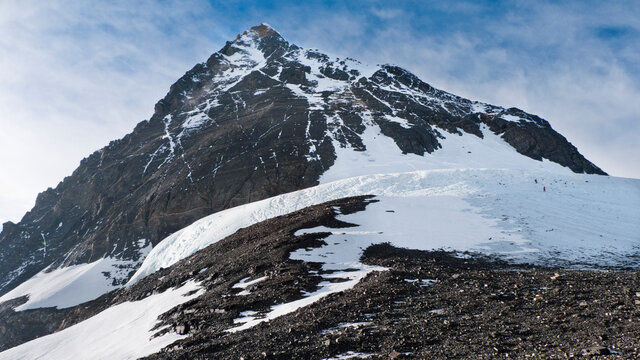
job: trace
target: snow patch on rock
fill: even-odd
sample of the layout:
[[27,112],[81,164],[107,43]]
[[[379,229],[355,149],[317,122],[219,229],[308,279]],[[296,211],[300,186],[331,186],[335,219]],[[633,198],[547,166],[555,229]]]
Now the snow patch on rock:
[[[1,303],[24,296],[28,296],[28,301],[18,306],[13,310],[20,311],[45,307],[68,308],[94,299],[121,286],[113,283],[113,278],[126,278],[130,270],[138,265],[136,261],[121,260],[110,257],[106,257],[93,262],[54,269],[47,268],[4,295],[0,299]],[[138,241],[142,260],[150,252],[152,246],[150,242],[144,247],[146,240],[142,239]]]
[[200,296],[203,292],[196,282],[190,281],[179,288],[168,290],[162,293],[153,295],[137,302],[126,302],[112,307],[82,322],[61,331],[28,342],[0,353],[0,360],[29,360],[33,359],[50,360],[66,359],[71,356],[76,359],[134,359],[152,354],[169,345],[179,339],[185,337],[172,332],[152,339],[154,333],[151,329],[155,326],[159,315],[178,305]]

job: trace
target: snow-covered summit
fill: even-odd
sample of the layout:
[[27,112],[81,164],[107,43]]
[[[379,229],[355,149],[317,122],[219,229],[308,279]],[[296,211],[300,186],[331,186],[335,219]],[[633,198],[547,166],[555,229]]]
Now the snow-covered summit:
[[[232,112],[246,110],[246,97],[266,95],[269,89],[289,90],[289,94],[306,101],[309,112],[307,128],[311,128],[319,120],[325,124],[317,124],[327,130],[317,135],[305,134],[310,147],[308,156],[313,158],[313,146],[317,143],[329,139],[337,141],[340,145],[360,149],[359,135],[364,127],[379,126],[385,136],[393,138],[402,152],[420,154],[429,153],[441,147],[437,139],[442,137],[443,131],[457,133],[464,132],[482,136],[478,126],[485,123],[494,133],[499,134],[521,154],[539,160],[545,158],[571,168],[574,172],[604,173],[581,156],[574,147],[552,129],[547,121],[515,108],[504,108],[463,98],[432,87],[404,69],[391,65],[366,66],[354,59],[332,58],[316,50],[306,50],[288,42],[269,26],[263,24],[244,32],[199,67],[206,70],[199,78],[187,73],[198,84],[174,96],[170,93],[171,102],[180,102],[184,110],[177,114],[172,114],[172,123],[192,131],[200,126],[206,128],[215,123],[214,117],[215,108],[224,107],[224,99],[228,92],[232,92]],[[166,97],[161,103],[168,102]]]
[[272,35],[280,36],[280,34],[268,24],[263,22],[259,25],[252,27],[248,30],[244,31],[243,33],[236,36],[236,41],[243,37],[247,37],[253,39],[260,39]]

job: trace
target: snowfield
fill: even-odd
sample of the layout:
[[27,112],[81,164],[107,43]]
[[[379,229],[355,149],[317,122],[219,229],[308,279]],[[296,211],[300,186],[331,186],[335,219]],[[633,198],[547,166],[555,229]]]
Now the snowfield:
[[[65,308],[74,306],[94,299],[121,286],[113,285],[113,277],[126,278],[128,270],[136,267],[139,263],[107,257],[91,263],[76,265],[54,269],[47,268],[4,295],[0,299],[0,303],[24,296],[28,297],[27,302],[15,308],[16,311],[48,307]],[[141,238],[138,242],[140,247],[139,251],[142,260],[151,250],[152,244]]]
[[[294,311],[332,293],[347,290],[371,272],[385,269],[362,264],[359,260],[363,250],[372,244],[388,242],[398,247],[426,250],[440,249],[477,252],[499,256],[510,261],[584,268],[609,267],[640,267],[640,188],[640,180],[534,170],[478,169],[425,170],[406,173],[367,175],[341,180],[234,208],[211,215],[172,235],[155,247],[131,282],[179,260],[221,239],[243,227],[319,203],[348,196],[374,194],[378,201],[368,205],[365,211],[347,215],[339,215],[339,219],[360,226],[346,229],[315,228],[301,230],[297,233],[331,232],[324,247],[298,250],[290,255],[293,259],[323,263],[323,270],[334,270],[315,292],[305,294],[301,300],[274,305],[267,314],[249,311],[234,321],[238,326],[226,330],[232,332],[241,331]],[[329,278],[344,278],[346,282],[332,283]]]
[[112,259],[106,258],[90,263],[77,265],[56,269],[50,272],[46,269],[18,286],[0,298],[0,303],[23,296],[28,296],[27,302],[15,308],[16,312],[36,308],[48,307],[67,308],[91,300],[113,289],[101,273],[113,270],[112,265],[117,262]]
[[[446,169],[390,174],[365,175],[336,181],[223,211],[204,218],[168,237],[153,249],[132,281],[172,264],[244,227],[260,221],[330,200],[354,195],[373,194],[380,201],[369,204],[365,211],[338,217],[359,227],[342,229],[303,229],[298,233],[331,231],[324,247],[293,252],[291,258],[324,263],[324,269],[339,270],[330,276],[350,279],[340,283],[322,282],[318,290],[294,302],[274,305],[267,314],[247,313],[236,321],[237,326],[227,331],[240,331],[291,312],[314,302],[331,293],[343,291],[353,286],[370,271],[385,270],[358,263],[362,250],[372,244],[387,241],[396,246],[427,250],[434,249],[468,250],[497,255],[517,261],[585,267],[606,266],[640,266],[640,180],[536,170],[488,169]],[[196,284],[189,283],[181,288],[154,295],[141,301],[121,304],[60,332],[37,339],[0,353],[0,359],[60,359],[71,353],[78,358],[133,358],[155,352],[181,337],[173,334],[149,340],[158,315],[200,294],[182,295],[198,288]],[[341,271],[350,268],[358,271]]]
[[274,305],[267,314],[248,313],[237,319],[238,326],[228,330],[233,332],[243,330],[306,306],[329,294],[349,289],[370,272],[385,269],[364,265],[358,261],[363,250],[372,244],[388,242],[395,246],[423,250],[440,249],[477,252],[499,256],[511,261],[584,268],[609,267],[640,267],[640,186],[640,180],[577,174],[560,174],[538,170],[478,169],[425,170],[406,173],[367,175],[341,180],[230,209],[211,215],[172,235],[153,249],[131,282],[172,264],[246,226],[316,204],[348,196],[374,194],[378,201],[367,206],[366,211],[338,216],[341,220],[360,225],[356,228],[338,229],[319,228],[302,230],[298,232],[333,232],[326,240],[327,245],[320,248],[298,250],[290,255],[294,259],[324,263],[323,269],[336,271],[330,276],[349,279],[342,283],[322,282],[318,290],[294,302]]
[[[476,252],[499,256],[510,261],[583,268],[612,267],[640,267],[640,180],[577,174],[553,162],[533,160],[518,153],[501,138],[482,126],[483,138],[467,134],[452,134],[442,131],[441,149],[424,156],[400,153],[392,138],[381,135],[379,127],[370,121],[362,136],[367,151],[356,151],[334,142],[337,154],[336,163],[319,178],[321,185],[222,211],[204,218],[166,238],[155,247],[129,282],[131,284],[163,267],[167,267],[247,226],[324,202],[350,196],[375,195],[378,201],[369,205],[365,211],[349,215],[339,215],[341,220],[359,225],[349,229],[308,228],[299,232],[332,232],[324,247],[298,250],[290,255],[294,259],[324,263],[323,269],[333,271],[315,292],[304,294],[303,298],[289,303],[275,304],[266,314],[248,310],[234,322],[238,325],[226,331],[241,331],[294,311],[332,293],[343,291],[350,288],[372,271],[384,271],[379,267],[368,266],[359,262],[362,251],[372,244],[387,242],[399,247],[426,250],[440,249]],[[344,278],[345,282],[333,283],[330,278]]]
[[[134,359],[155,353],[164,347],[183,337],[172,332],[159,337],[151,338],[154,332],[150,331],[156,324],[158,316],[172,308],[202,294],[197,283],[193,282],[188,282],[180,288],[167,290],[163,293],[150,296],[140,301],[123,303],[110,308],[86,320],[59,332],[36,339],[0,353],[0,360],[28,360],[39,359],[43,360],[80,359],[110,360],[115,359]],[[197,292],[187,296],[192,290]]]

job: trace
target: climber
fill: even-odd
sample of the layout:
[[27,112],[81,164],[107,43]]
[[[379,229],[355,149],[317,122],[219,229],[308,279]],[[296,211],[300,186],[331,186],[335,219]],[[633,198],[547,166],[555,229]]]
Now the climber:
[[547,187],[543,186],[543,192],[546,192],[546,188]]

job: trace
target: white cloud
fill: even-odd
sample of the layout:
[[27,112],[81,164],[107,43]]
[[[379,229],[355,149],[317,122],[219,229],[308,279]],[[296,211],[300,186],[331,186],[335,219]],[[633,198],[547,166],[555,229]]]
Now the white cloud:
[[370,12],[379,18],[389,20],[387,19],[392,19],[396,18],[405,14],[404,10],[398,9],[390,9],[372,8]]
[[157,3],[150,1],[138,2],[134,9],[129,2],[13,1],[0,2],[0,91],[0,220],[17,220],[33,205],[37,193],[55,185],[73,171],[83,157],[131,131],[137,122],[149,117],[153,111],[153,104],[163,96],[174,81],[197,62],[205,60],[215,45],[203,34],[207,30],[212,37],[218,35],[215,23],[194,18],[194,8],[207,6],[206,2],[190,3],[197,7],[187,7],[180,1]]

